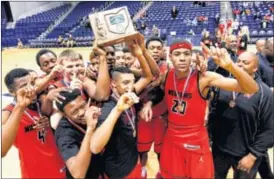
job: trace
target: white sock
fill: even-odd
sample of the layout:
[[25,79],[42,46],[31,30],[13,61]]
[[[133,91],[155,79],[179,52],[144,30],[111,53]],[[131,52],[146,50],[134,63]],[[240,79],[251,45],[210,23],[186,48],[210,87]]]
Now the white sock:
[[146,177],[145,176],[147,172],[147,170],[145,166],[143,168],[142,166],[141,175],[142,177]]

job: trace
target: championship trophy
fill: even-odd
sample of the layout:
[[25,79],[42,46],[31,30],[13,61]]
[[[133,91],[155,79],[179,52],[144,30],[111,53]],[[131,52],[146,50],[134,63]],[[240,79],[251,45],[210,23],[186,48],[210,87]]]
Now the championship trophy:
[[138,32],[136,32],[133,26],[128,10],[126,6],[118,8],[117,8],[101,12],[96,12],[93,14],[89,15],[89,17],[92,29],[96,40],[99,46],[108,46],[116,44],[123,42],[127,39],[131,39],[137,36]]

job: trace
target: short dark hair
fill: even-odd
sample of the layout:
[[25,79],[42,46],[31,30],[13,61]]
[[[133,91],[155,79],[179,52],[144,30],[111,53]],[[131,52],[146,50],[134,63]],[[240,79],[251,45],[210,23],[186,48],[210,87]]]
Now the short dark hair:
[[162,40],[160,40],[162,39],[156,36],[151,36],[153,37],[149,37],[146,41],[145,46],[147,49],[149,44],[151,41],[159,41],[162,45],[163,47],[164,45],[164,44]]
[[116,78],[117,74],[121,73],[124,74],[133,74],[133,73],[129,68],[125,67],[116,67],[118,68],[114,68],[111,72],[111,78],[114,79]]
[[64,112],[64,107],[69,103],[74,100],[79,96],[81,96],[81,93],[79,89],[74,89],[74,90],[70,92],[68,91],[64,91],[60,92],[60,95],[66,98],[64,99],[59,98],[59,99],[62,103],[61,104],[57,102],[56,103],[57,108],[61,111]]
[[52,50],[46,49],[41,49],[36,55],[36,61],[39,67],[41,67],[40,58],[41,56],[47,53],[50,53],[54,55],[56,59],[57,57],[57,56]]
[[16,68],[7,73],[7,75],[6,75],[4,80],[7,88],[12,92],[14,91],[14,82],[15,78],[19,78],[29,75],[29,71],[23,68]]
[[124,47],[122,51],[125,53],[131,53],[128,47]]
[[192,54],[199,54],[199,55],[204,57],[204,54],[201,50],[197,49],[193,49],[192,52]]

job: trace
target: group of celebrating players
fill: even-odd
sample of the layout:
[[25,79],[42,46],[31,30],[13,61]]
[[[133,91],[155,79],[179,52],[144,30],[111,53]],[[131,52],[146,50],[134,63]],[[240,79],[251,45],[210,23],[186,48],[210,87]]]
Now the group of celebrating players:
[[[147,168],[148,154],[154,142],[154,152],[158,155],[159,171],[154,178],[226,178],[229,168],[234,168],[234,178],[255,178],[258,170],[263,163],[268,164],[267,151],[273,144],[273,84],[265,84],[262,79],[262,68],[273,70],[273,38],[266,41],[259,55],[249,52],[244,52],[232,60],[229,38],[225,48],[209,47],[201,42],[202,51],[194,49],[191,43],[185,40],[174,41],[169,47],[170,64],[165,58],[163,41],[157,37],[151,37],[145,40],[140,33],[137,37],[125,41],[126,48],[116,50],[114,46],[100,47],[94,42],[88,65],[85,65],[82,55],[73,49],[65,50],[58,55],[48,49],[42,49],[36,55],[36,63],[45,74],[39,77],[35,71],[21,68],[12,69],[5,77],[5,83],[14,101],[2,110],[2,158],[6,155],[13,144],[18,149],[20,161],[22,178],[147,178]],[[270,169],[263,178],[272,178],[273,174]],[[260,55],[266,59],[265,63],[261,62]],[[273,79],[273,75],[263,75]]]

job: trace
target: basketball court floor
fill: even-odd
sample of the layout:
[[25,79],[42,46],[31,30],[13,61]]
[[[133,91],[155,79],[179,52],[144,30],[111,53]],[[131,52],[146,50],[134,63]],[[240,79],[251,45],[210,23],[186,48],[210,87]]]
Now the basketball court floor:
[[[2,94],[9,93],[4,83],[4,77],[11,69],[16,68],[21,68],[32,69],[38,72],[40,72],[39,66],[36,64],[35,55],[41,49],[7,49],[2,51],[2,55],[1,62],[2,63],[1,74],[2,83],[0,84],[2,87]],[[2,178],[20,178],[20,167],[17,148],[12,147],[8,153],[2,160]],[[155,178],[156,173],[157,173],[159,168],[157,159],[157,155],[153,151],[149,151],[149,157],[147,166],[148,172],[148,178]],[[72,48],[82,54],[85,61],[88,61],[89,57],[89,53],[91,52],[91,48]],[[6,97],[2,97],[1,101],[2,103],[2,108],[6,106],[9,102]],[[58,55],[66,48],[53,48],[52,50]],[[273,148],[269,150],[269,151],[272,168],[273,170]],[[232,171],[229,171],[228,179],[233,177]],[[255,47],[251,46],[248,50],[255,52]],[[259,174],[258,177],[259,179]]]

